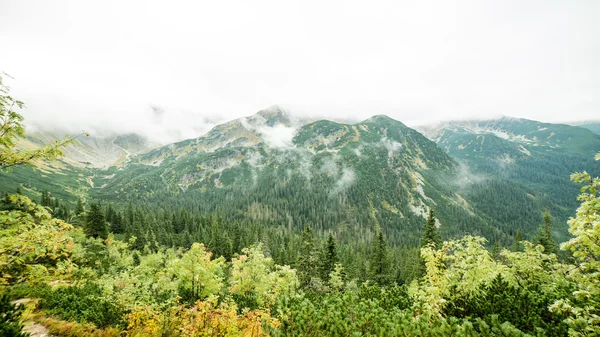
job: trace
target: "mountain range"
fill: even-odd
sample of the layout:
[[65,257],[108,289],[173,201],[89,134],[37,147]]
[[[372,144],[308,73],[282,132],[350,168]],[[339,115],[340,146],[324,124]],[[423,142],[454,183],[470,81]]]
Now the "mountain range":
[[[256,222],[298,230],[309,224],[318,229],[335,231],[341,236],[358,238],[371,235],[374,229],[383,228],[393,243],[413,243],[418,241],[420,229],[430,209],[435,210],[443,237],[453,237],[468,233],[483,235],[490,241],[510,242],[518,229],[530,238],[534,236],[547,206],[554,218],[554,236],[560,241],[568,236],[566,221],[576,208],[578,188],[568,180],[571,173],[584,170],[599,175],[600,165],[592,159],[600,149],[599,123],[589,123],[579,126],[546,123],[509,117],[492,120],[453,121],[414,129],[384,115],[374,116],[359,123],[349,124],[326,120],[307,120],[295,118],[277,106],[219,125],[201,137],[161,146],[135,134],[81,137],[64,149],[65,157],[58,161],[44,164],[37,168],[17,168],[10,174],[0,173],[1,190],[13,192],[19,186],[25,193],[37,198],[44,189],[64,201],[74,203],[77,198],[100,200],[123,206],[129,202],[150,207],[188,208],[208,213],[218,213],[227,220]],[[56,132],[38,132],[30,134],[18,146],[25,149],[48,143],[58,138]]]

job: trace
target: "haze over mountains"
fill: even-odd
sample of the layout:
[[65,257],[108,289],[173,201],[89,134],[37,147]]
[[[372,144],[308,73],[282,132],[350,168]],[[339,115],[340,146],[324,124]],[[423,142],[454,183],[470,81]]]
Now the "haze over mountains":
[[[418,231],[431,207],[437,212],[441,232],[448,238],[469,233],[484,235],[491,241],[510,241],[517,229],[531,236],[539,225],[544,208],[549,207],[557,222],[554,235],[560,240],[567,236],[566,220],[576,207],[577,187],[569,182],[571,172],[586,170],[598,175],[600,168],[593,156],[600,148],[600,135],[593,132],[594,124],[589,123],[584,127],[545,123],[509,117],[484,121],[455,121],[414,129],[384,115],[378,115],[354,124],[296,118],[275,105],[250,116],[218,125],[203,136],[162,146],[135,134],[82,137],[65,149],[65,158],[37,169],[19,168],[13,174],[0,176],[0,185],[5,190],[15,190],[21,180],[25,193],[37,196],[43,189],[73,203],[78,197],[121,202],[126,201],[196,209],[205,212],[217,212],[230,219],[260,221],[269,225],[300,229],[308,222],[318,229],[330,229],[353,236],[369,235],[375,228],[385,227],[391,242],[418,242]],[[56,133],[40,131],[32,134],[20,145],[23,149],[57,140]]]

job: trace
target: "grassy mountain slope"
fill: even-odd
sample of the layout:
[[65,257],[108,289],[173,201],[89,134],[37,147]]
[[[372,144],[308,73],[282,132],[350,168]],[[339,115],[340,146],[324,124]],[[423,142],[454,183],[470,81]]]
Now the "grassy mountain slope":
[[[0,185],[3,191],[13,192],[19,187],[26,194],[36,198],[45,190],[50,192],[53,197],[57,197],[67,202],[73,203],[77,197],[87,197],[89,189],[93,187],[93,178],[96,173],[112,166],[120,166],[127,162],[131,157],[147,151],[157,145],[140,136],[132,134],[113,135],[103,136],[78,136],[74,141],[63,148],[64,157],[56,161],[36,163],[36,167],[16,167],[8,174],[0,172]],[[27,134],[26,138],[20,140],[17,144],[17,148],[24,150],[29,150],[53,143],[62,138],[65,133],[42,131]]]

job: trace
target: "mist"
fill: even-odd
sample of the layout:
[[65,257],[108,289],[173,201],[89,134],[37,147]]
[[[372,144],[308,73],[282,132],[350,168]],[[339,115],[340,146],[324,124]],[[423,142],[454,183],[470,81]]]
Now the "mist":
[[180,2],[136,1],[83,2],[79,1],[8,0],[0,2],[0,45],[7,47],[0,54],[0,70],[13,76],[11,95],[27,103],[23,114],[30,129],[61,129],[78,132],[83,129],[93,132],[134,132],[163,143],[199,136],[218,123],[249,115],[278,103],[293,115],[345,121],[358,121],[383,113],[410,126],[467,118],[490,118],[504,115],[550,122],[597,120],[600,107],[600,26],[597,22],[600,2],[591,0],[546,2],[514,0],[505,1],[477,0],[452,2],[434,1],[377,1],[369,3],[346,1],[284,3],[273,1]]

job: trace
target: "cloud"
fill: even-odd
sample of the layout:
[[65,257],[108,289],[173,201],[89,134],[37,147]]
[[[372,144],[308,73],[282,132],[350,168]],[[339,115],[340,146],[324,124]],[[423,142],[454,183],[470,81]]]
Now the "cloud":
[[297,130],[293,127],[287,127],[283,125],[276,125],[272,127],[265,126],[258,128],[258,132],[260,133],[268,146],[272,148],[281,149],[290,149],[294,147],[293,140]]
[[343,168],[342,171],[341,177],[336,181],[335,185],[331,191],[329,195],[335,195],[346,191],[349,187],[353,185],[356,180],[356,175],[354,171],[350,168]]
[[279,103],[296,115],[324,117],[336,120],[363,120],[375,114],[386,114],[411,126],[440,120],[507,115],[545,121],[597,119],[600,103],[599,73],[600,27],[597,22],[600,1],[568,1],[544,3],[517,0],[409,1],[332,1],[325,3],[310,0],[294,3],[267,0],[214,2],[106,1],[100,3],[81,1],[8,0],[0,2],[0,46],[11,46],[0,54],[0,66],[17,80],[10,81],[14,96],[27,103],[26,122],[43,127],[139,132],[165,140],[197,136],[215,123],[245,116]]
[[483,182],[488,178],[483,175],[473,173],[470,169],[466,164],[462,162],[458,162],[458,169],[456,173],[454,178],[450,182],[461,190],[465,190],[469,188],[474,184],[478,184]]

